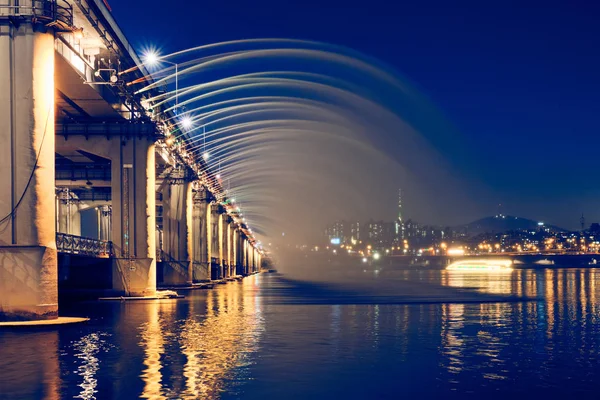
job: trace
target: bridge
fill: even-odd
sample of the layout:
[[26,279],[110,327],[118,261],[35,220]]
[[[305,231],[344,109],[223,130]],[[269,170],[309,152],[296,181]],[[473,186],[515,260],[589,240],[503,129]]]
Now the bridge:
[[[45,319],[58,317],[58,287],[87,284],[123,296],[153,296],[159,285],[172,287],[193,285],[256,272],[260,268],[264,255],[251,231],[240,217],[239,210],[202,159],[196,159],[183,144],[170,140],[170,133],[182,131],[172,113],[149,108],[137,91],[152,82],[150,75],[113,19],[106,3],[101,0],[0,0],[0,81],[4,83],[0,96],[0,298],[0,319]],[[160,87],[143,94],[146,98],[160,94]]]

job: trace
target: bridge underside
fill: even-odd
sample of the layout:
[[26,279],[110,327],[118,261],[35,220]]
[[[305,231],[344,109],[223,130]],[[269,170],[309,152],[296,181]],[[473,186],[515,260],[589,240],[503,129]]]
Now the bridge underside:
[[177,151],[161,140],[161,133],[136,96],[119,81],[117,71],[138,65],[134,78],[144,78],[144,69],[100,1],[83,0],[74,3],[66,15],[46,15],[47,9],[32,8],[0,6],[0,81],[8,83],[7,90],[0,91],[0,170],[4,172],[1,183],[6,190],[0,192],[0,319],[23,319],[56,318],[58,311],[58,283],[71,290],[109,290],[122,295],[154,295],[158,283],[170,286],[185,285],[255,271],[261,259],[243,228],[232,219]]

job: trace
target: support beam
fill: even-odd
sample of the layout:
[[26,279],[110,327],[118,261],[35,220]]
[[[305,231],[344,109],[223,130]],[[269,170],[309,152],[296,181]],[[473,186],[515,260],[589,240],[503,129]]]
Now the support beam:
[[113,244],[117,258],[113,259],[113,289],[123,291],[126,295],[137,296],[154,295],[156,291],[156,256],[155,157],[154,141],[149,138],[134,138],[125,142],[119,142],[115,149],[117,153],[111,157],[112,178],[112,232]]
[[189,285],[193,283],[192,240],[192,212],[193,206],[191,181],[182,184],[166,185],[162,191],[163,215],[163,253],[162,257],[163,277],[163,285]]
[[0,320],[57,318],[58,313],[57,267],[55,200],[54,182],[55,178],[54,85],[54,33],[30,22],[15,25],[3,17],[0,21],[0,81],[2,85],[0,92],[0,176],[0,278]]
[[232,274],[236,275],[239,275],[239,264],[240,266],[239,257],[239,233],[236,227],[232,224],[231,226],[232,232],[232,258],[234,273]]
[[220,279],[222,274],[222,225],[220,215],[221,217],[221,207],[217,204],[213,204],[210,211],[211,213],[211,222],[210,226],[211,234],[211,252],[209,253],[211,256],[211,280]]
[[194,193],[194,202],[192,222],[192,246],[193,278],[194,282],[205,282],[210,280],[210,265],[211,243],[211,198],[210,193],[203,188]]

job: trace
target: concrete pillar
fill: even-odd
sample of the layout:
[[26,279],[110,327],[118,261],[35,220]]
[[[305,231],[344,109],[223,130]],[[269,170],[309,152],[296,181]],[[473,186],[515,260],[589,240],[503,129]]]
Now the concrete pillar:
[[211,215],[210,220],[209,228],[210,232],[210,238],[211,248],[209,254],[210,255],[209,262],[211,262],[211,279],[220,279],[221,262],[220,253],[221,252],[219,228],[220,213],[220,209],[218,204],[213,204],[209,211]]
[[226,242],[224,239],[224,219],[226,215],[222,213],[219,213],[217,219],[218,217],[218,263],[220,267],[220,279],[226,277],[225,264],[224,265],[225,255],[225,246]]
[[226,251],[227,273],[228,277],[235,275],[233,268],[233,229],[231,225],[231,218],[228,216],[226,219],[225,240],[226,244]]
[[234,275],[238,275],[239,274],[238,270],[239,262],[238,258],[239,250],[239,237],[237,229],[233,224],[234,223],[230,224],[232,233],[231,237],[232,243],[232,259],[233,267],[232,265],[233,270],[232,274]]
[[0,80],[2,84],[0,92],[0,214],[0,320],[57,318],[58,310],[55,192],[54,184],[55,180],[54,65],[54,33],[25,21],[17,26],[2,17],[0,21]]
[[243,241],[243,263],[244,275],[248,275],[249,271],[248,264],[249,259],[248,254],[248,250],[249,244],[247,240],[244,236]]
[[153,138],[139,138],[134,136],[117,146],[116,152],[111,159],[112,216],[111,231],[116,257],[113,261],[113,288],[132,296],[154,295],[156,288],[156,258],[155,158],[155,148]]
[[163,261],[163,283],[167,285],[190,285],[193,281],[193,264],[192,257],[193,249],[192,230],[193,222],[192,217],[193,211],[192,182],[182,184],[166,185],[163,190],[163,248],[164,252]]
[[210,280],[210,256],[212,251],[211,244],[212,240],[211,235],[211,201],[210,194],[206,189],[202,188],[195,193],[194,198],[193,218],[192,225],[193,267],[194,269],[193,274],[195,282],[205,282]]
[[262,269],[262,256],[260,252],[259,251],[257,255],[258,257],[258,271],[261,271]]

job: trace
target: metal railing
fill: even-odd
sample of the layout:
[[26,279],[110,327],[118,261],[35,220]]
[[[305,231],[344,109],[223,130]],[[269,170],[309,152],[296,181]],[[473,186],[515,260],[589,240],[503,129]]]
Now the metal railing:
[[62,233],[57,233],[56,240],[58,252],[96,257],[101,258],[106,258],[113,257],[114,255],[112,242],[88,238]]
[[24,18],[31,19],[32,22],[40,22],[47,26],[56,28],[57,30],[70,31],[73,29],[73,10],[71,5],[65,0],[31,0],[28,5],[16,5],[0,4],[0,18]]

